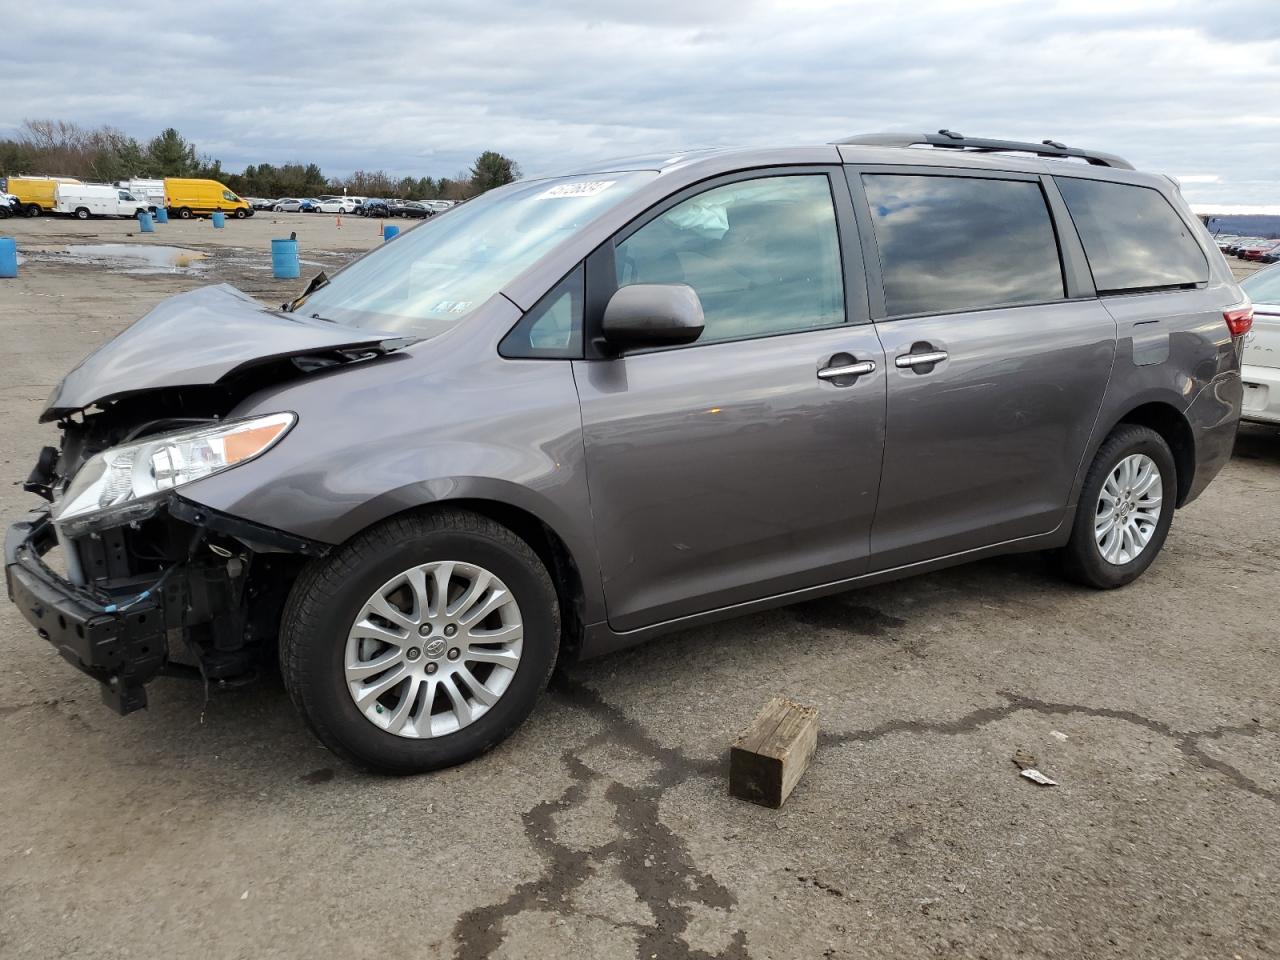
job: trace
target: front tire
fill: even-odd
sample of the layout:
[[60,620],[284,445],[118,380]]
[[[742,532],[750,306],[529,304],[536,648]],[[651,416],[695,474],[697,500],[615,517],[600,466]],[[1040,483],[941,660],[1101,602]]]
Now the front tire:
[[75,210],[75,217],[81,220],[88,220],[90,217],[90,212],[87,208],[81,207]]
[[481,515],[453,509],[392,518],[360,534],[305,570],[293,587],[281,622],[280,665],[290,697],[317,738],[342,758],[378,773],[413,774],[458,764],[478,756],[506,738],[528,716],[549,679],[558,651],[561,624],[557,597],[547,570],[528,544],[505,527]]
[[244,208],[237,208],[234,213],[235,219],[245,219],[248,214]]
[[1112,589],[1132,582],[1144,573],[1161,550],[1172,521],[1177,492],[1176,465],[1167,443],[1156,431],[1144,426],[1122,423],[1102,444],[1086,477],[1079,500],[1070,541],[1061,553],[1063,571],[1071,580],[1100,589]]

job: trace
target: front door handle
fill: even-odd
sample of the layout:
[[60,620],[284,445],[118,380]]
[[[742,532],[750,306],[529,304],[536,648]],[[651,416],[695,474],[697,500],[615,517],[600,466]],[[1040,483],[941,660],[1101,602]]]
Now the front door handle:
[[817,377],[826,380],[832,380],[845,377],[859,376],[873,373],[876,369],[876,362],[869,360],[854,362],[836,366],[828,366],[817,371]]
[[899,355],[895,358],[895,363],[898,368],[910,368],[918,366],[931,365],[947,360],[950,356],[944,350],[920,353],[911,353]]

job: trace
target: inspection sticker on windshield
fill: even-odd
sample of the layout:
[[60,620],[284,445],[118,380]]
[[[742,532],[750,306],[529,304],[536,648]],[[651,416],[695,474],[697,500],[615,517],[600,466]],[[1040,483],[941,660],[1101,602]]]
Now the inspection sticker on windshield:
[[587,181],[583,182],[556,185],[538,195],[535,199],[573,198],[592,197],[597,195],[614,185],[617,181]]

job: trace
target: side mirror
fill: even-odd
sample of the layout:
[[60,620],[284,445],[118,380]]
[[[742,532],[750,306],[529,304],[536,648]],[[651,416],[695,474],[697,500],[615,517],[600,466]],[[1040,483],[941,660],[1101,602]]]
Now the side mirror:
[[683,284],[634,284],[618,288],[605,307],[602,327],[605,340],[616,349],[685,344],[697,340],[704,330],[704,315],[698,295],[690,286]]

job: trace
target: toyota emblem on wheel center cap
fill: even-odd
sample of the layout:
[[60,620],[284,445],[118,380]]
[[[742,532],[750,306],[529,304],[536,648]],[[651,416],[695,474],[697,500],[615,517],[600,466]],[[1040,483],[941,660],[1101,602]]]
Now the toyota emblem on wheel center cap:
[[438,658],[444,654],[447,644],[443,638],[437,638],[425,644],[423,650],[427,656],[433,658]]

